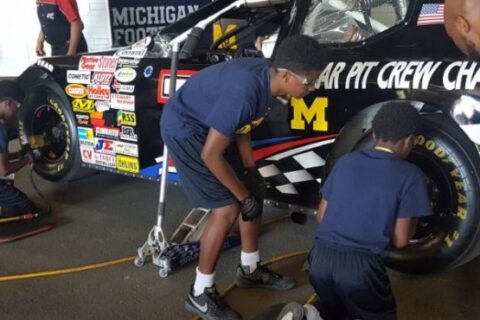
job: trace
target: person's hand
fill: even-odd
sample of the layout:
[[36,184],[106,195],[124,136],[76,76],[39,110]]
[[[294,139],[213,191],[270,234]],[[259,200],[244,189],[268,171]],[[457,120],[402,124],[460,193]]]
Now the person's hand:
[[44,46],[43,41],[37,41],[36,52],[37,56],[45,56]]
[[258,201],[262,202],[266,195],[267,188],[267,184],[261,175],[258,171],[256,167],[248,167],[250,168],[245,168],[244,173],[243,181],[247,189]]
[[243,221],[252,221],[257,218],[261,216],[263,208],[263,203],[259,203],[255,197],[251,195],[244,199],[245,200],[240,201],[240,209]]

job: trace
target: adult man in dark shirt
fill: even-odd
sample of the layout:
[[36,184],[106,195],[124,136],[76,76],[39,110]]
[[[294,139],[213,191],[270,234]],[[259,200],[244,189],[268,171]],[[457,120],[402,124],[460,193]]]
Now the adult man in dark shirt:
[[419,128],[421,119],[414,107],[406,103],[388,103],[382,107],[372,122],[375,144],[373,149],[352,152],[341,158],[328,177],[322,189],[322,198],[317,211],[317,219],[320,223],[315,233],[315,243],[309,256],[310,268],[310,280],[318,296],[318,305],[321,316],[326,320],[339,319],[385,320],[396,319],[396,308],[395,301],[383,260],[391,244],[398,248],[406,246],[414,233],[417,217],[426,216],[431,214],[425,179],[420,169],[414,165],[404,160],[412,150],[414,143],[414,134]]
[[45,56],[44,45],[45,41],[51,45],[53,56],[60,55],[74,55],[80,52],[88,52],[87,44],[82,32],[84,26],[79,14],[76,0],[36,0],[37,6],[37,14],[41,25],[41,29],[37,40],[36,53],[39,56]]
[[[0,176],[5,177],[20,170],[32,161],[31,160],[20,157],[18,153],[8,153],[8,147],[9,140],[4,121],[14,118],[21,103],[19,102],[23,100],[23,93],[15,81],[2,81],[0,84]],[[37,209],[31,200],[22,192],[15,187],[4,180],[0,180],[0,203],[2,216],[8,216],[25,214],[30,213],[36,213]]]
[[[241,264],[237,269],[237,285],[246,287],[259,286],[277,290],[291,289],[295,284],[293,279],[281,276],[261,265],[258,247],[258,221],[263,203],[258,185],[260,178],[255,166],[249,132],[261,123],[276,96],[301,98],[314,89],[315,82],[326,62],[319,44],[308,36],[295,36],[283,40],[271,65],[267,59],[257,58],[236,59],[208,67],[189,79],[164,107],[160,125],[162,137],[170,151],[187,196],[193,206],[213,209],[201,240],[200,258],[195,282],[186,299],[186,309],[205,319],[239,319],[239,315],[222,300],[214,286],[215,267],[227,235],[241,212],[239,222],[242,245],[241,250]],[[245,184],[240,180],[246,175]]]

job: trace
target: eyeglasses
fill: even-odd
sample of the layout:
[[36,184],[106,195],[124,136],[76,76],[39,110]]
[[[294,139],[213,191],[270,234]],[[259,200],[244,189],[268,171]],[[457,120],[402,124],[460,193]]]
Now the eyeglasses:
[[303,77],[288,69],[282,68],[277,68],[278,71],[282,71],[287,72],[293,76],[303,85],[307,87],[310,87],[315,84],[315,83],[317,79],[308,80],[306,77]]

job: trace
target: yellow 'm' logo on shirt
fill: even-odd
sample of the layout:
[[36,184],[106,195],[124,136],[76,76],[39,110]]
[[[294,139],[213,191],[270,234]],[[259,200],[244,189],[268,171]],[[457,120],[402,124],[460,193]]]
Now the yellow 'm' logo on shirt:
[[253,120],[251,124],[248,124],[239,129],[236,130],[236,134],[246,134],[262,123],[265,117],[264,115],[263,117]]

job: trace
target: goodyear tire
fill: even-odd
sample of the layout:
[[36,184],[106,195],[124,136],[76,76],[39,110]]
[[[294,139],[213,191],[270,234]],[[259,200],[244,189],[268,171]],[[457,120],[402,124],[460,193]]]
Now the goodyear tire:
[[[423,115],[425,121],[425,125],[421,133],[416,136],[416,146],[407,160],[413,162],[421,168],[425,175],[434,214],[430,217],[420,219],[416,232],[409,246],[403,249],[396,249],[391,252],[387,260],[387,266],[403,273],[425,273],[458,266],[471,260],[479,254],[480,212],[479,161],[478,152],[475,146],[453,120],[443,115],[437,114]],[[368,133],[356,144],[355,149],[367,148],[373,145],[372,135]]]
[[43,136],[44,145],[41,149],[42,157],[34,163],[34,168],[36,173],[45,179],[52,181],[67,181],[72,180],[85,173],[80,169],[81,165],[76,127],[73,113],[70,107],[70,103],[63,91],[58,84],[47,79],[45,79],[30,86],[27,92],[27,96],[19,111],[18,117],[19,125],[19,134],[21,141],[30,141],[33,136]]

